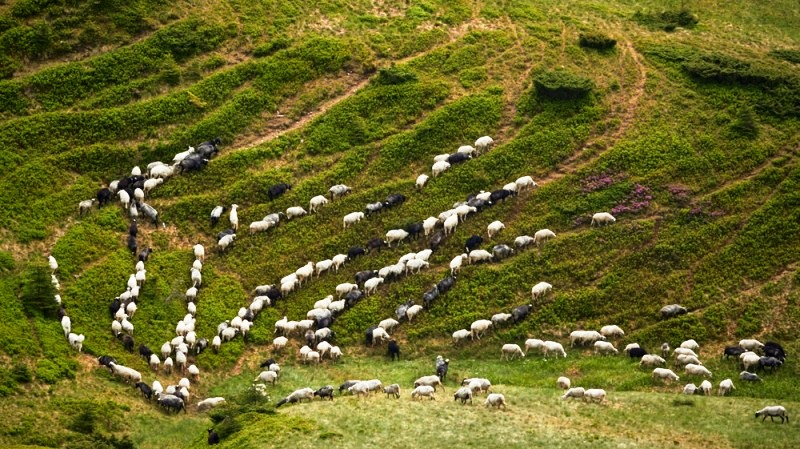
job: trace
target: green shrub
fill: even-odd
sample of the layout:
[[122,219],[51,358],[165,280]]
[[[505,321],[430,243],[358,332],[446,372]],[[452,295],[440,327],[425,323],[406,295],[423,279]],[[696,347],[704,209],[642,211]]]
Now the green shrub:
[[63,379],[74,379],[77,368],[77,362],[61,358],[53,360],[45,359],[40,359],[37,364],[36,371],[36,378],[41,382],[49,384],[54,384]]
[[376,78],[375,83],[381,85],[392,85],[401,84],[409,82],[414,82],[418,81],[417,74],[405,68],[400,68],[393,65],[391,67],[379,69],[377,78]]
[[581,33],[579,37],[579,46],[586,48],[591,48],[599,50],[608,50],[613,48],[616,44],[616,40],[598,32],[594,32],[590,33]]
[[12,379],[16,382],[21,384],[24,383],[30,383],[33,379],[33,372],[26,364],[22,363],[16,363],[12,369],[10,373]]
[[54,299],[56,292],[55,288],[51,282],[49,267],[37,264],[32,264],[27,267],[22,277],[22,285],[20,298],[27,314],[30,316],[35,315],[41,315],[47,317],[55,317],[56,313],[58,309],[58,305]]
[[698,19],[687,9],[679,10],[668,10],[657,13],[649,13],[638,11],[634,14],[633,19],[636,22],[651,28],[661,29],[669,32],[674,31],[677,27],[692,28],[698,23]]
[[537,94],[542,97],[554,99],[576,99],[585,97],[594,89],[594,83],[589,79],[578,76],[560,68],[559,70],[543,72],[535,76],[533,80]]
[[15,268],[15,262],[12,254],[8,252],[4,251],[0,251],[0,273],[11,271]]
[[800,64],[800,50],[790,49],[777,49],[769,52],[768,54],[773,57],[779,59],[790,62],[796,64]]
[[291,40],[285,37],[278,37],[254,48],[253,53],[253,57],[264,57],[269,56],[280,50],[288,48],[291,44]]

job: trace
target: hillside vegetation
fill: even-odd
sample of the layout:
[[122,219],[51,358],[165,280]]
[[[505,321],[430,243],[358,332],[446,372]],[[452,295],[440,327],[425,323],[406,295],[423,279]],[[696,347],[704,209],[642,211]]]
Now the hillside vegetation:
[[[246,1],[135,1],[9,0],[0,5],[0,190],[4,210],[0,222],[0,445],[59,447],[202,447],[208,427],[217,426],[225,447],[313,446],[321,440],[336,447],[483,447],[501,441],[513,447],[751,447],[769,440],[772,447],[796,447],[800,406],[797,324],[800,320],[800,6],[789,0],[724,2],[456,0]],[[470,216],[430,257],[430,268],[385,285],[335,318],[332,328],[346,356],[341,364],[310,368],[296,362],[297,338],[279,358],[285,374],[266,401],[249,390],[260,361],[272,356],[273,322],[285,316],[299,321],[314,304],[362,270],[379,269],[429,245],[423,237],[349,261],[337,273],[327,272],[260,313],[245,343],[240,337],[193,359],[203,374],[192,399],[225,395],[230,405],[209,413],[169,416],[97,365],[96,357],[106,353],[156,379],[143,360],[111,335],[108,306],[123,290],[136,262],[125,245],[129,220],[117,201],[79,216],[78,205],[110,182],[214,137],[221,137],[220,151],[203,170],[171,177],[146,200],[160,212],[157,225],[139,219],[139,248],[153,247],[134,322],[136,342],[156,350],[175,335],[175,323],[185,315],[193,244],[204,243],[207,255],[197,307],[197,334],[211,340],[219,324],[250,303],[255,286],[275,283],[309,261],[319,261],[443,211],[480,190],[492,191],[530,174],[539,186]],[[627,331],[618,348],[634,341],[651,350],[694,338],[715,382],[730,376],[738,387],[732,397],[678,397],[684,383],[662,386],[624,356],[600,358],[570,347],[568,359],[499,362],[499,346],[533,337],[567,342],[572,329],[595,329],[615,323]],[[363,332],[444,277],[470,235],[483,235],[485,249],[546,227],[558,236],[498,262],[463,266],[453,289],[392,333],[403,349],[403,362],[390,364],[383,347],[365,347]],[[375,377],[405,388],[400,402],[389,407],[381,397],[273,409],[277,399],[297,388]],[[718,359],[723,347],[746,337],[781,342],[790,358],[759,385],[744,385],[733,362]],[[502,415],[447,400],[459,379],[469,376],[488,376],[511,404]],[[247,224],[290,206],[303,205],[337,183],[353,190],[314,213],[251,236]],[[450,383],[435,404],[408,402],[412,380],[431,371],[437,353],[452,359]],[[491,150],[415,187],[416,176],[430,172],[434,155],[454,152],[485,134],[496,140]],[[490,331],[485,338],[453,346],[451,333],[525,303],[534,306],[526,320]],[[75,332],[86,335],[82,355],[70,348],[56,319],[47,258],[51,253],[59,262],[60,295]],[[606,388],[610,401],[600,406],[558,401],[554,378],[566,374],[582,385]],[[215,228],[208,221],[212,207],[238,203],[240,228],[235,244],[223,254],[215,250],[218,232],[228,227],[227,211]],[[342,230],[342,217],[396,192],[408,197],[402,204]],[[766,427],[751,414],[768,403],[786,404],[793,424]],[[678,302],[690,313],[663,321],[658,310]],[[592,213],[610,211],[618,220],[610,226],[590,226]],[[552,293],[531,301],[531,287],[542,280],[554,285]],[[293,188],[270,202],[267,188],[282,181]],[[498,219],[506,228],[490,240],[485,227]],[[165,386],[180,377],[158,374]]]

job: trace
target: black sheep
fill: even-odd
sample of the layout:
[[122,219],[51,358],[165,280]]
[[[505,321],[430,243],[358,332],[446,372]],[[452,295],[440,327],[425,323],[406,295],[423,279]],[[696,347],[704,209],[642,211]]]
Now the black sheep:
[[468,154],[466,153],[460,153],[456,153],[450,154],[447,159],[447,162],[452,165],[453,165],[464,162],[470,159],[472,157]]
[[153,352],[150,348],[143,344],[140,344],[139,349],[139,353],[145,360],[149,362],[150,358],[153,354]]
[[371,252],[374,250],[380,251],[380,249],[386,246],[387,242],[379,238],[372,238],[366,243],[365,248],[366,252]]
[[478,235],[472,235],[466,240],[465,244],[466,254],[477,248],[483,243],[482,237]]
[[783,362],[774,357],[761,357],[759,360],[759,368],[763,369],[768,368],[772,369],[782,367]]
[[514,192],[504,189],[500,189],[492,192],[490,196],[490,201],[494,204],[498,203],[499,201],[503,201],[509,196],[513,195]]
[[454,286],[455,281],[455,277],[451,276],[447,276],[437,283],[436,287],[439,293],[440,294],[444,294]]
[[399,194],[392,194],[387,197],[386,202],[384,202],[382,207],[389,208],[402,204],[406,199],[405,195]]
[[271,358],[261,363],[260,366],[262,368],[267,368],[271,365],[276,363],[275,359],[273,358]]
[[133,219],[129,227],[128,231],[130,236],[136,237],[138,234],[138,228],[137,224],[136,219]]
[[356,273],[354,278],[356,284],[360,284],[363,285],[367,280],[378,277],[378,272],[374,270],[366,270],[364,271],[360,271]]
[[629,352],[629,357],[633,359],[641,359],[643,356],[648,354],[648,353],[645,349],[640,347],[641,348],[632,348]]
[[132,235],[129,235],[127,241],[127,246],[133,256],[135,257],[137,253],[138,247],[136,237]]
[[107,355],[104,355],[97,358],[99,364],[107,367],[111,367],[109,365],[112,363],[117,364],[117,361],[112,357]]
[[333,386],[329,385],[320,388],[314,392],[314,397],[319,397],[323,399],[328,397],[332,402],[334,398],[334,390]]
[[445,237],[445,236],[442,230],[438,230],[433,234],[429,240],[429,247],[431,250],[435,250],[440,246],[443,241]]
[[355,305],[359,301],[362,299],[364,294],[359,290],[352,290],[346,294],[344,298],[346,307],[351,307]]
[[192,155],[179,162],[180,173],[187,172],[196,171],[200,170],[208,164],[209,160],[201,157],[198,155]]
[[237,232],[231,228],[229,228],[218,233],[217,236],[217,241],[221,240],[224,236],[229,235],[235,234]]
[[726,346],[723,355],[725,358],[736,357],[738,358],[739,355],[745,352],[745,350],[739,346]]
[[119,334],[117,337],[121,340],[124,348],[129,352],[133,352],[134,344],[135,344],[134,339],[130,335],[124,334]]
[[399,360],[400,358],[400,348],[396,341],[396,340],[393,339],[389,341],[388,346],[388,354],[392,361],[395,361],[395,359]]
[[395,312],[396,320],[401,321],[407,317],[406,313],[409,307],[410,308],[413,304],[414,306],[414,302],[413,300],[409,300],[398,306]]
[[340,385],[339,390],[340,394],[342,394],[347,391],[349,390],[349,388],[359,382],[360,381],[354,380],[349,380],[351,381],[346,381]]
[[136,387],[135,388],[140,390],[143,395],[148,399],[146,400],[151,400],[153,391],[152,390],[150,386],[143,382],[137,382],[134,386]]
[[405,227],[404,229],[409,235],[412,239],[417,237],[418,235],[424,231],[424,226],[422,222],[417,222],[419,223],[413,223]]
[[306,342],[306,345],[310,347],[314,347],[315,337],[315,333],[314,331],[309,329],[305,333],[304,337]]
[[187,413],[184,400],[174,395],[162,395],[157,401],[160,406],[168,410],[178,412],[182,410]]
[[98,203],[98,207],[101,207],[110,201],[113,195],[109,188],[103,188],[97,191],[96,196]]
[[268,196],[271,201],[283,195],[286,191],[291,189],[291,185],[284,183],[279,183],[272,186],[268,189]]
[[121,302],[119,297],[116,297],[112,302],[109,307],[109,312],[112,317],[113,318],[121,306]]
[[471,207],[475,207],[477,210],[477,212],[481,212],[485,207],[492,205],[491,201],[484,200],[482,199],[474,198],[467,201],[467,205]]
[[315,318],[315,325],[317,329],[328,328],[333,324],[333,317],[331,316],[326,316],[324,317],[319,317]]
[[764,355],[769,357],[773,357],[781,361],[785,361],[786,355],[784,350],[781,345],[775,342],[769,341],[765,343],[763,349]]
[[352,260],[356,257],[364,255],[366,253],[364,249],[365,248],[363,248],[359,246],[354,246],[349,249],[347,255],[348,255],[348,259]]
[[200,354],[207,348],[209,343],[207,339],[205,338],[200,338],[195,345],[195,351],[196,355]]
[[208,429],[208,438],[207,440],[209,445],[215,445],[220,443],[220,438],[218,434],[212,429]]
[[371,346],[373,341],[373,330],[377,328],[373,326],[368,328],[365,333],[365,343],[367,346]]
[[443,383],[445,381],[449,365],[449,359],[445,359],[442,363],[437,363],[436,374]]
[[424,293],[422,298],[423,300],[423,305],[425,309],[428,309],[433,301],[439,296],[440,292],[437,286],[435,284],[432,288]]
[[148,247],[139,253],[138,258],[138,260],[142,262],[146,262],[148,259],[153,250],[151,249],[153,248]]
[[532,304],[528,304],[526,305],[522,305],[517,307],[513,309],[511,313],[512,317],[512,323],[516,323],[526,318],[530,313],[532,309]]

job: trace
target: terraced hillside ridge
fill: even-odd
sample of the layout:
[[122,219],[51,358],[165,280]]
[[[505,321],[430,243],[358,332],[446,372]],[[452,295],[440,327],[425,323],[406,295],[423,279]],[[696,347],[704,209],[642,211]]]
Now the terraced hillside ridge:
[[[367,447],[482,447],[498,443],[516,447],[795,447],[800,438],[794,418],[800,408],[798,369],[800,190],[800,12],[793,2],[655,2],[353,0],[346,2],[261,1],[93,2],[10,0],[0,6],[0,196],[0,350],[0,447],[205,447],[212,428],[224,447]],[[680,380],[662,380],[624,350],[632,342],[661,357]],[[605,337],[611,345],[573,345],[576,330],[599,330],[617,324],[625,334]],[[684,394],[686,384],[706,381],[681,365],[698,362],[711,372],[712,395]],[[563,375],[573,386],[605,390],[603,401],[571,399],[555,383]],[[466,378],[488,378],[492,391],[474,391],[472,401],[450,400]],[[416,379],[447,372],[433,400],[413,395]],[[788,424],[753,419],[756,410],[782,404],[793,420]],[[156,380],[165,389],[189,381],[185,399],[147,397]],[[345,380],[381,380],[370,395],[348,394]],[[724,352],[752,344],[758,354],[745,367]],[[331,385],[334,398],[293,399]],[[504,394],[505,408],[485,407],[488,393]],[[673,349],[699,345],[680,365]],[[671,317],[661,311],[674,303],[684,308]],[[731,379],[736,389],[719,394],[724,379]],[[381,391],[397,383],[400,397]],[[123,194],[101,190],[121,183]],[[281,374],[266,373],[273,358]],[[780,344],[760,348],[749,339]],[[760,380],[743,380],[743,368]],[[390,341],[400,360],[389,358]]]

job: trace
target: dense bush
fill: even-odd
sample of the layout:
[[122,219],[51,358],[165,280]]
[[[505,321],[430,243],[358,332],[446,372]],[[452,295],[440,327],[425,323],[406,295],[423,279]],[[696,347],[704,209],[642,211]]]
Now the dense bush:
[[28,315],[40,315],[48,317],[54,317],[58,309],[58,305],[54,299],[54,296],[57,292],[51,281],[49,269],[46,265],[32,264],[27,267],[23,276],[20,298]]
[[797,64],[800,64],[800,50],[790,49],[777,49],[769,52],[768,54],[773,57]]
[[599,50],[607,50],[612,48],[617,44],[616,40],[598,32],[591,33],[581,33],[579,37],[579,46],[586,48],[591,48]]
[[654,13],[638,11],[633,15],[633,20],[641,24],[652,28],[661,29],[669,32],[674,31],[677,27],[692,28],[698,23],[698,19],[687,9],[679,10],[666,10],[658,13]]
[[594,83],[589,79],[578,76],[565,70],[559,70],[542,72],[534,76],[533,80],[536,91],[539,96],[552,99],[562,99],[566,100],[582,98],[588,95],[594,89]]

